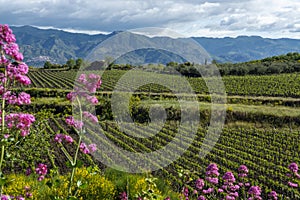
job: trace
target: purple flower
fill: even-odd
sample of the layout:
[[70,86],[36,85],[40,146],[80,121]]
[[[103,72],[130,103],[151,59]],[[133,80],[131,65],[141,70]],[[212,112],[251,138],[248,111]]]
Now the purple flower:
[[54,139],[55,141],[56,142],[61,143],[64,136],[63,134],[56,134]]
[[220,193],[224,192],[224,190],[220,188],[218,190],[219,194]]
[[28,176],[32,173],[31,168],[27,168],[26,172],[25,173],[26,176]]
[[31,198],[33,196],[32,193],[28,192],[26,192],[26,196],[27,198]]
[[65,122],[69,125],[75,127],[77,129],[81,129],[83,126],[84,125],[82,121],[76,120],[75,120],[73,116],[68,116],[67,118],[66,116]]
[[121,193],[119,197],[120,197],[120,200],[128,200],[128,197],[125,191]]
[[235,200],[236,198],[230,195],[226,195],[225,199],[228,200]]
[[97,148],[96,144],[91,144],[87,146],[89,147],[87,148],[89,148],[91,153],[95,152],[97,149]]
[[233,185],[229,187],[231,191],[235,191],[240,189],[240,186],[238,185]]
[[30,95],[24,92],[21,92],[18,96],[17,103],[18,105],[29,104],[31,103],[30,96]]
[[45,178],[42,174],[41,176],[39,176],[37,180],[40,181],[41,181]]
[[47,165],[42,163],[41,162],[35,170],[37,174],[42,175],[46,175],[48,170],[47,167]]
[[80,150],[85,154],[89,154],[95,152],[97,149],[96,144],[91,144],[87,146],[86,144],[82,142],[80,145]]
[[214,190],[214,188],[209,188],[206,190],[201,191],[205,194],[209,194],[213,192]]
[[206,177],[205,179],[209,182],[213,184],[218,184],[218,178]]
[[73,143],[73,141],[74,141],[72,137],[68,135],[64,135],[64,137],[65,141],[69,143]]
[[78,79],[77,79],[79,83],[87,84],[85,83],[87,83],[86,74],[81,74]]
[[205,197],[201,195],[201,196],[198,197],[197,200],[206,200],[206,198]]
[[227,184],[234,183],[235,182],[235,178],[232,172],[227,172],[222,176],[224,177],[222,177],[225,182],[224,184],[229,185]]
[[10,198],[10,197],[6,195],[2,195],[1,198],[1,200],[9,200]]
[[96,116],[89,112],[85,111],[83,112],[83,116],[90,120],[92,122],[96,124],[98,123],[98,119],[97,116]]
[[261,190],[259,186],[251,186],[249,190],[248,189],[248,194],[250,194],[256,196],[260,196],[261,194]]
[[199,178],[198,178],[195,183],[195,186],[197,190],[202,190],[205,184],[203,179]]
[[288,182],[288,186],[295,188],[299,187],[298,186],[298,184],[290,182]]
[[277,193],[275,191],[271,191],[268,195],[269,198],[273,200],[277,200],[278,196],[277,198]]
[[25,191],[29,191],[31,189],[30,186],[25,186],[24,189]]
[[97,105],[98,103],[98,99],[94,96],[87,96],[86,99],[93,105]]
[[216,164],[215,163],[211,163],[207,168],[206,171],[206,175],[209,176],[219,176],[218,168]]
[[295,163],[291,163],[288,168],[289,168],[291,172],[296,173],[298,172],[298,165],[294,162]]
[[183,193],[185,197],[188,197],[189,195],[189,191],[187,187],[184,187],[183,189]]

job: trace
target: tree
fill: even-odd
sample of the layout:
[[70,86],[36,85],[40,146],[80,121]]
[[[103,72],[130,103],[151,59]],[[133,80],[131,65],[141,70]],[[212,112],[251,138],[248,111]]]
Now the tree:
[[44,68],[47,69],[48,69],[52,68],[52,63],[50,61],[46,61],[44,64]]
[[75,63],[76,64],[74,59],[69,59],[66,63],[67,66],[71,69],[73,69],[75,67]]
[[82,58],[78,58],[76,61],[75,67],[73,68],[78,69],[83,65],[83,59]]

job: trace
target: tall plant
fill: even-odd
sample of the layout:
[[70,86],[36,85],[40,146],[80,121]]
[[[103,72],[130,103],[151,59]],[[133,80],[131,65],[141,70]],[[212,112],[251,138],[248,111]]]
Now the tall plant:
[[0,196],[2,196],[3,187],[7,182],[7,181],[3,173],[3,169],[5,162],[9,157],[9,152],[7,152],[7,148],[11,145],[17,145],[19,140],[29,135],[31,125],[35,120],[34,115],[23,113],[14,113],[14,105],[30,104],[31,102],[29,94],[21,91],[21,85],[28,85],[32,82],[26,75],[28,72],[28,66],[23,62],[23,56],[20,52],[14,35],[8,25],[0,25],[0,66],[1,70],[0,75],[0,88],[1,108],[0,112],[1,116],[1,130],[0,143],[1,147],[0,154]]
[[[68,152],[63,144],[63,140],[65,144],[70,144],[74,142],[74,139],[70,135],[58,134],[55,137],[55,141],[59,143],[61,149],[68,160],[72,170],[69,181],[68,198],[71,199],[76,199],[77,191],[72,191],[73,182],[75,173],[77,167],[80,167],[80,163],[78,160],[78,155],[79,151],[85,154],[93,153],[96,149],[96,144],[92,144],[86,145],[83,141],[83,137],[86,130],[85,126],[86,126],[89,120],[92,123],[98,123],[98,118],[87,110],[92,106],[98,105],[98,99],[93,95],[100,86],[101,82],[100,76],[93,74],[85,75],[87,74],[81,74],[75,84],[76,86],[73,91],[67,94],[67,99],[71,101],[73,105],[73,110],[78,111],[75,116],[68,116],[66,119],[66,123],[74,128],[78,138],[77,144],[75,148],[75,153],[72,155]],[[78,182],[77,184],[78,188],[76,189],[80,189],[85,187],[84,183]]]

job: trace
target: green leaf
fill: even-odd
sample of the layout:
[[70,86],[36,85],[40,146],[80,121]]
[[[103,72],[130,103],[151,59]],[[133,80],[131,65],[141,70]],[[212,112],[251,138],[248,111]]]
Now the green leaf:
[[86,189],[88,185],[89,184],[85,183],[79,186],[81,187],[78,188],[82,189]]
[[69,161],[68,162],[67,160],[66,165],[68,168],[73,168],[72,163]]
[[80,160],[77,160],[75,167],[80,168],[82,167],[84,163]]
[[53,185],[51,181],[47,181],[46,184],[49,188],[52,188]]
[[78,198],[74,196],[70,196],[66,199],[69,200],[78,200]]
[[1,177],[0,180],[0,186],[4,186],[7,182],[7,179],[5,177]]

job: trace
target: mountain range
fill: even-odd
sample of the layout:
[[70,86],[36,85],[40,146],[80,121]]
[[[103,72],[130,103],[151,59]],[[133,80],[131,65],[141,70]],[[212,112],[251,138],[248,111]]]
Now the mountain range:
[[[54,29],[41,29],[30,26],[12,26],[13,33],[15,34],[22,53],[24,54],[25,62],[29,65],[38,67],[43,65],[45,61],[62,64],[71,58],[75,59],[80,58],[86,58],[104,41],[121,32],[113,32],[109,34],[100,34],[92,35],[80,33],[72,33]],[[212,58],[218,62],[229,62],[234,63],[260,59],[272,56],[285,54],[291,52],[300,52],[300,39],[291,39],[287,38],[275,39],[264,38],[257,36],[239,36],[235,38],[226,37],[222,38],[196,37],[190,38],[198,43],[209,53]],[[182,57],[162,50],[155,52],[150,48],[133,52],[125,57],[142,62],[152,63],[173,61],[178,62],[185,61]],[[135,39],[131,41],[138,41],[143,44],[156,43],[164,44],[168,41],[174,42],[181,39],[173,39],[166,37],[151,37],[131,33],[130,37]],[[185,49],[185,55],[193,54],[193,48],[189,49]]]

